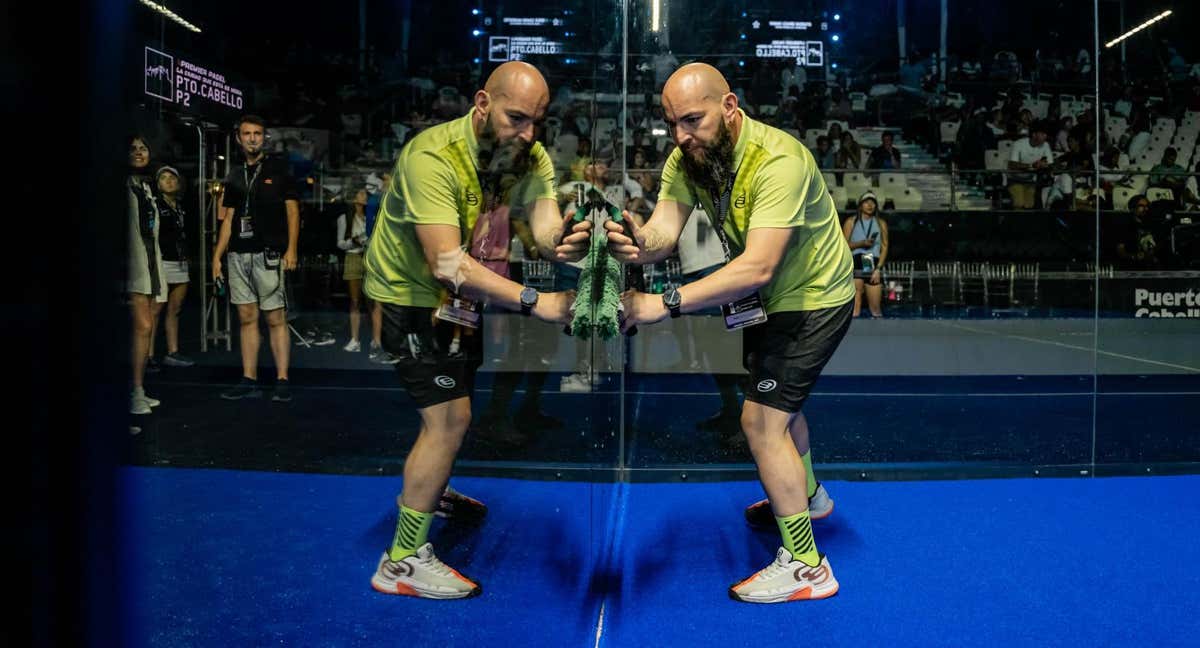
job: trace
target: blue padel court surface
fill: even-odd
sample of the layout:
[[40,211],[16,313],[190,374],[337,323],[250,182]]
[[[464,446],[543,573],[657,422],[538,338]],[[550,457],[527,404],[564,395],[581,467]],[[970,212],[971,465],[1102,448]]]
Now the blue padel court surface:
[[828,554],[842,590],[831,600],[763,606],[731,601],[725,589],[770,562],[779,543],[778,534],[751,530],[744,522],[741,508],[763,496],[757,482],[615,484],[456,477],[455,487],[488,503],[489,517],[475,529],[437,520],[430,535],[440,558],[482,584],[483,596],[463,601],[432,601],[377,594],[368,581],[394,530],[397,478],[126,467],[121,474],[124,510],[121,531],[125,646],[587,646],[1135,646],[1194,646],[1200,624],[1200,476],[899,482],[827,482],[835,512],[813,526],[819,550]]

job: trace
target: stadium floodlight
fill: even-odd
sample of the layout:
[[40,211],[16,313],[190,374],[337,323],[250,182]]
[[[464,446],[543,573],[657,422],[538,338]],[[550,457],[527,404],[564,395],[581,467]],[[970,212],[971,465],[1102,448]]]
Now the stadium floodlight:
[[1167,10],[1163,12],[1130,30],[1108,42],[1104,43],[1104,48],[1109,48],[1135,34],[1153,24],[1158,22],[1164,18],[1170,16],[1172,10]]
[[160,14],[160,15],[173,21],[185,28],[195,33],[201,33],[201,29],[176,14],[165,6],[148,0],[139,0],[141,4]]

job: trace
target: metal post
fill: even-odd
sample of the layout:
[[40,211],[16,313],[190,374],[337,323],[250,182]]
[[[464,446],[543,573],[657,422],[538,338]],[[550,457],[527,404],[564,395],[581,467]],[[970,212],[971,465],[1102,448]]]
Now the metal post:
[[[1124,34],[1126,30],[1125,21],[1125,0],[1120,0],[1119,5],[1119,33]],[[1126,41],[1123,40],[1120,44],[1121,46],[1121,64],[1122,76],[1124,73],[1126,62]],[[1093,63],[1098,67],[1099,63],[1098,60]]]
[[941,0],[940,7],[940,53],[939,57],[940,83],[944,85],[946,81],[947,38],[948,16],[948,0]]
[[[231,315],[232,307],[225,308],[225,333],[224,337],[226,345],[226,351],[232,351],[231,342],[232,338],[231,331]],[[228,173],[232,154],[232,145],[229,136],[226,136],[225,172]],[[214,205],[214,214],[219,209],[219,205]]]
[[[202,305],[207,303],[207,286],[206,277],[208,273],[208,261],[207,257],[204,230],[207,188],[206,183],[206,145],[203,130],[201,123],[196,123],[194,127],[196,128],[198,145],[198,179],[197,183],[198,205],[198,225],[200,229],[196,244],[199,250],[198,261],[200,276],[200,301]],[[207,351],[207,327],[206,318],[201,316],[201,352]]]
[[366,0],[359,0],[359,36],[358,40],[359,60],[359,84],[365,84],[366,78],[366,10]]

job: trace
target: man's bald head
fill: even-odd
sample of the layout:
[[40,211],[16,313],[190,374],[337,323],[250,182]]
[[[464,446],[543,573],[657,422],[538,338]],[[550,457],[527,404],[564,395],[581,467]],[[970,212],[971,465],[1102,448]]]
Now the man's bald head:
[[668,79],[662,91],[662,99],[664,106],[700,102],[705,103],[713,101],[720,102],[731,90],[724,76],[713,66],[698,62],[684,65],[674,72]]
[[668,78],[661,95],[663,118],[681,154],[680,162],[691,180],[706,187],[721,186],[732,174],[734,148],[741,131],[742,119],[736,95],[731,92],[727,81],[715,67],[703,63],[690,63],[679,68]]
[[522,97],[548,104],[549,96],[549,91],[547,83],[543,75],[533,65],[520,61],[509,61],[496,68],[489,76],[484,86],[484,90],[495,97]]
[[549,101],[549,90],[545,78],[533,65],[519,61],[510,61],[499,66],[489,76],[482,90],[477,91],[474,98],[476,135],[484,139],[503,143],[518,139],[530,145],[536,137],[536,131],[545,114]]

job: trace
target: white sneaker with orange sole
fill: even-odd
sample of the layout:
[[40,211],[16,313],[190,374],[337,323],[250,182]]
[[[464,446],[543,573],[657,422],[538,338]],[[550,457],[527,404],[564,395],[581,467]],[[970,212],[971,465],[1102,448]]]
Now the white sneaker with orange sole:
[[417,554],[395,561],[391,560],[387,551],[383,553],[371,582],[373,588],[382,593],[403,595],[434,599],[457,599],[477,596],[483,592],[479,585],[448,566],[435,556],[431,543],[427,542],[417,549]]
[[785,548],[780,547],[774,562],[750,577],[730,587],[729,596],[736,600],[755,603],[775,603],[802,600],[824,599],[836,595],[840,586],[834,577],[827,557],[822,554],[820,563],[814,567],[793,558]]

